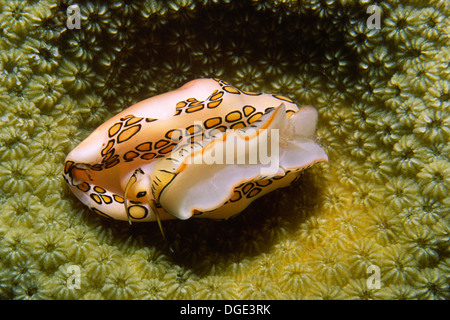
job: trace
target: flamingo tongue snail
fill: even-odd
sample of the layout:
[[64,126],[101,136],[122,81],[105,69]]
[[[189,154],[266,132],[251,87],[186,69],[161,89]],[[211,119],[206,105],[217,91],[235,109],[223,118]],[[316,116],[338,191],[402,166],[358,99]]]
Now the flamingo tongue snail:
[[278,95],[243,91],[224,81],[217,79],[198,79],[189,82],[178,89],[142,101],[121,112],[104,123],[67,155],[64,167],[64,177],[73,193],[93,211],[103,216],[126,221],[157,221],[176,218],[187,219],[193,216],[215,219],[227,219],[244,210],[252,201],[273,190],[289,185],[299,177],[302,170],[320,161],[327,161],[327,155],[316,142],[315,133],[318,115],[316,110],[310,106],[298,107],[291,99]]

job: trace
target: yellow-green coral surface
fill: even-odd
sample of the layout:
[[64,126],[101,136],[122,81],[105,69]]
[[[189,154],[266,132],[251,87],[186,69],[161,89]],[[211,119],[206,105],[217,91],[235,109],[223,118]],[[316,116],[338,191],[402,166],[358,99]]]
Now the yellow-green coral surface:
[[[0,0],[0,297],[6,299],[448,299],[450,180],[449,143],[450,126],[449,103],[450,93],[449,2],[442,0],[379,1],[359,0],[258,1],[242,0],[100,1]],[[145,97],[167,92],[197,77],[219,77],[245,90],[281,93],[299,103],[315,105],[320,115],[318,135],[330,161],[307,170],[298,183],[259,199],[237,218],[224,222],[197,220],[163,222],[168,242],[164,242],[156,224],[132,224],[106,220],[85,208],[68,190],[61,175],[65,155],[107,118]],[[77,4],[81,12],[80,29],[67,29],[67,6]],[[379,30],[367,27],[377,20],[366,11],[371,4],[381,13]],[[72,267],[79,268],[80,289],[71,285]],[[374,281],[379,273],[381,280],[378,287]]]

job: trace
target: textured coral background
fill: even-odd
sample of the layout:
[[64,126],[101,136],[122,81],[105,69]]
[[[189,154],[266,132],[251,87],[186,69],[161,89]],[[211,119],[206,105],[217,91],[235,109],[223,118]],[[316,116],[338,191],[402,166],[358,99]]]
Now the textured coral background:
[[[450,93],[449,2],[436,0],[384,1],[315,0],[301,1],[200,0],[142,1],[29,1],[0,0],[0,298],[10,299],[449,299],[449,142],[450,126],[449,103]],[[199,220],[163,222],[172,251],[162,238],[156,224],[132,224],[106,220],[89,211],[68,191],[61,174],[65,155],[110,116],[144,98],[172,90],[193,78],[217,76],[243,89],[284,94],[300,104],[313,104],[320,112],[318,135],[331,160],[307,170],[299,183],[262,197],[236,218],[226,222]],[[82,13],[81,30],[66,29],[66,8],[76,2]],[[381,29],[367,28],[367,7],[373,3],[381,9]],[[80,267],[80,289],[70,289],[67,284],[72,264]],[[371,264],[379,268],[381,279],[380,289],[367,286]]]

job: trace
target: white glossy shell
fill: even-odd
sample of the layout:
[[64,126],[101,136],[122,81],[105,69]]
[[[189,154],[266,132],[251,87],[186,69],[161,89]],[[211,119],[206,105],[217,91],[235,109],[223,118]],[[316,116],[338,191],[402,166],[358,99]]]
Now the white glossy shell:
[[155,209],[162,219],[187,219],[193,216],[217,219],[226,219],[242,211],[254,200],[271,191],[288,185],[298,178],[301,171],[319,161],[327,161],[327,155],[316,142],[317,110],[308,106],[300,108],[288,98],[272,94],[245,92],[220,79],[198,79],[188,83],[177,90],[147,99],[134,105],[108,120],[97,129],[68,155],[65,164],[64,176],[74,194],[95,212],[115,219],[137,221],[155,221]]

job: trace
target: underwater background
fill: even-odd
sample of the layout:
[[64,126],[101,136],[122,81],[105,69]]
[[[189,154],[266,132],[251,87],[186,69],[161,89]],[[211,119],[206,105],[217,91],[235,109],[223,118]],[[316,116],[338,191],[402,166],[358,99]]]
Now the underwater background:
[[[376,1],[324,0],[293,1],[275,0],[70,1],[0,0],[0,299],[449,299],[450,123],[450,2],[443,0]],[[168,242],[164,241],[156,223],[138,224],[107,220],[90,211],[68,189],[62,176],[64,156],[105,120],[141,99],[175,89],[188,81],[200,77],[218,77],[244,90],[283,94],[301,105],[310,104],[319,110],[318,138],[329,156],[329,163],[320,163],[305,171],[299,182],[264,196],[235,218],[224,222],[197,219],[162,222]],[[67,28],[67,7],[77,4],[81,11],[80,29]],[[73,287],[74,275],[80,281]],[[379,17],[379,29],[373,27]]]

